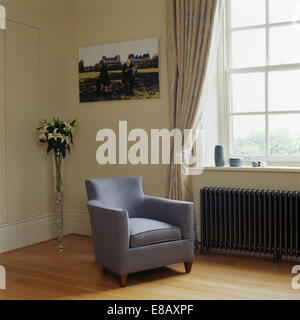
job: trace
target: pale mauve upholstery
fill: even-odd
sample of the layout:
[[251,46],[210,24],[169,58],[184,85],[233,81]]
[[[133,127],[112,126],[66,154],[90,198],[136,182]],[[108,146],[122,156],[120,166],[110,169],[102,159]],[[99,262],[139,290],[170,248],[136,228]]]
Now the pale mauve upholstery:
[[86,187],[88,198],[88,208],[90,216],[94,248],[96,261],[106,268],[120,275],[146,270],[180,262],[192,261],[194,257],[194,249],[193,244],[194,240],[194,218],[193,203],[166,199],[144,195],[142,188],[142,177],[119,177],[113,178],[86,180]]
[[130,232],[130,247],[133,248],[147,245],[151,244],[164,242],[169,241],[181,240],[181,232],[180,227],[163,222],[151,219],[141,218],[129,218]]

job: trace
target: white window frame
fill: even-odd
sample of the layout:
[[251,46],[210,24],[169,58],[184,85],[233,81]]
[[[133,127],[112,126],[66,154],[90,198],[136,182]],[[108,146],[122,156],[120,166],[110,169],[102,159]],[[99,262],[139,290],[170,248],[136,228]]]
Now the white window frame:
[[[248,160],[257,160],[264,161],[281,165],[288,164],[297,164],[300,160],[300,156],[269,156],[269,120],[268,115],[275,114],[300,114],[300,109],[295,111],[272,111],[268,110],[269,106],[269,72],[274,71],[296,70],[300,69],[300,63],[279,65],[269,65],[269,41],[270,27],[288,26],[296,24],[300,24],[300,20],[286,22],[274,23],[269,23],[269,0],[264,0],[266,4],[266,24],[241,27],[231,27],[231,0],[227,0],[226,2],[224,25],[225,30],[224,35],[226,41],[223,41],[223,60],[225,101],[225,114],[224,137],[227,154],[228,157],[240,156],[242,155],[231,154],[232,146],[232,134],[230,121],[233,115],[265,115],[265,155],[249,156]],[[265,110],[261,112],[232,112],[230,109],[230,76],[233,74],[250,73],[252,72],[263,72],[265,75]],[[231,36],[232,32],[246,30],[260,29],[261,28],[266,28],[266,66],[239,68],[231,68],[231,44]]]

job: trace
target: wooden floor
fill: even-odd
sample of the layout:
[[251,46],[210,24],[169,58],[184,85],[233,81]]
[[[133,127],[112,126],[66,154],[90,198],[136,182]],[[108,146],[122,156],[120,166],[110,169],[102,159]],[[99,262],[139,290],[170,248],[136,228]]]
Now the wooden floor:
[[94,258],[91,238],[81,236],[71,235],[66,238],[65,243],[69,248],[68,252],[60,253],[53,251],[54,241],[39,244],[12,252],[0,255],[0,264],[6,267],[7,273],[7,290],[0,290],[0,299],[154,299],[300,299],[300,290],[292,290],[291,285],[292,276],[291,271],[293,264],[284,262],[275,265],[271,260],[243,257],[236,257],[215,254],[197,255],[190,275],[185,273],[183,263],[149,271],[129,275],[128,286],[121,289],[116,276],[95,263]]

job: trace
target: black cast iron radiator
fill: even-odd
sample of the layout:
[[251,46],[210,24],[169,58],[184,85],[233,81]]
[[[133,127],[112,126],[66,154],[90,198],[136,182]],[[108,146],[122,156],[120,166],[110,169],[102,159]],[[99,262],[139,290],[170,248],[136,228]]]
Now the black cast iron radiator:
[[300,237],[299,233],[300,227],[300,218],[299,214],[300,202],[300,192],[261,190],[218,188],[207,187],[200,190],[201,204],[201,253],[204,254],[205,249],[223,249],[257,253],[264,254],[272,254],[276,263],[283,256],[300,256]]

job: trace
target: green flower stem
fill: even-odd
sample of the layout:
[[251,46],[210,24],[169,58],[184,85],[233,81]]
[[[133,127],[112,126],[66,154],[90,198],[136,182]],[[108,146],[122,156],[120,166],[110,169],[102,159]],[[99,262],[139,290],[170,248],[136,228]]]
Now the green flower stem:
[[62,182],[61,167],[62,161],[63,159],[61,154],[60,153],[56,153],[54,154],[55,160],[56,178],[56,192],[59,193],[61,192],[62,186]]

